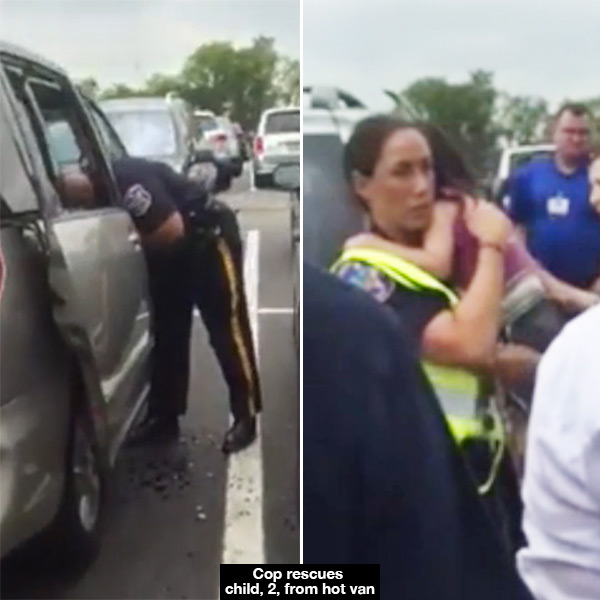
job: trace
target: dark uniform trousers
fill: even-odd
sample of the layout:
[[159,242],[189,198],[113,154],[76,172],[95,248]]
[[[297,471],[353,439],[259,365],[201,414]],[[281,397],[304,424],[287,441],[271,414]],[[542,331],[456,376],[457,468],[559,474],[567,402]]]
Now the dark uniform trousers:
[[190,348],[193,312],[193,307],[197,306],[200,312],[229,389],[231,412],[236,420],[257,414],[261,409],[261,396],[258,372],[247,306],[243,277],[243,249],[237,218],[231,209],[223,205],[211,214],[210,227],[191,225],[185,239],[167,254],[149,258],[150,289],[154,307],[155,355],[149,409],[152,414],[163,416],[181,415],[186,413],[190,366]]

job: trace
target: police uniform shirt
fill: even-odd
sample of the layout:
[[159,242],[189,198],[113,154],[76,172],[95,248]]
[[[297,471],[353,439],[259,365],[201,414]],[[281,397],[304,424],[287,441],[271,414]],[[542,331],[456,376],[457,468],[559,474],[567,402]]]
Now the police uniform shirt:
[[417,292],[398,284],[374,267],[360,262],[348,262],[342,264],[337,270],[337,276],[347,283],[361,289],[366,292],[379,302],[384,303],[401,317],[407,331],[414,343],[419,347],[426,326],[436,315],[442,311],[450,308],[447,297],[441,293],[430,290],[426,290]]
[[405,335],[406,319],[399,319],[361,293],[306,265],[304,269],[304,489],[304,561],[315,564],[380,564],[380,598],[432,600],[532,600],[517,574],[513,559],[507,556],[481,503],[464,462],[444,422],[437,400],[419,367],[418,350]]
[[200,210],[205,206],[208,196],[207,191],[201,183],[189,180],[176,172],[166,164],[133,157],[125,157],[113,162],[113,170],[122,198],[122,205],[130,214],[142,234],[150,234],[159,227],[177,210],[184,216],[193,210]]

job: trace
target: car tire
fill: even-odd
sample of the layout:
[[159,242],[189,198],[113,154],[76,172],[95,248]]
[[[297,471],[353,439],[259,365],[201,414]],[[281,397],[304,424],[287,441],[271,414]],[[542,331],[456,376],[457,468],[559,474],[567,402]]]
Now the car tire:
[[66,455],[66,468],[63,495],[58,513],[48,531],[46,540],[57,552],[56,557],[61,561],[74,567],[85,566],[94,559],[100,548],[101,533],[103,528],[106,499],[106,474],[103,467],[89,415],[84,402],[80,398],[76,398],[71,417],[68,445]]
[[254,172],[254,186],[258,189],[264,189],[268,188],[272,186],[272,175],[268,174],[261,174]]

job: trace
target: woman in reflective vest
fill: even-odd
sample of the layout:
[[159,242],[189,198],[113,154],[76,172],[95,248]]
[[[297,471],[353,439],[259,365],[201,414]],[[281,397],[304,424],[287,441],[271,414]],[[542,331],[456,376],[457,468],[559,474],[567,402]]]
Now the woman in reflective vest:
[[[504,284],[504,248],[511,231],[511,224],[501,211],[490,204],[464,197],[461,206],[447,206],[451,218],[461,218],[478,243],[477,265],[470,283],[460,298],[450,286],[412,263],[381,250],[355,247],[344,252],[332,269],[344,280],[361,288],[396,311],[420,348],[424,367],[445,411],[449,425],[458,443],[469,450],[469,460],[481,494],[487,497],[493,489],[497,472],[505,453],[503,428],[493,400],[493,388],[489,383],[494,370]],[[417,248],[426,244],[426,234],[432,223],[435,197],[435,180],[432,150],[424,133],[415,124],[407,124],[389,116],[369,117],[358,124],[345,149],[345,172],[355,195],[370,217],[372,232],[388,240]],[[519,536],[510,532],[512,541]]]

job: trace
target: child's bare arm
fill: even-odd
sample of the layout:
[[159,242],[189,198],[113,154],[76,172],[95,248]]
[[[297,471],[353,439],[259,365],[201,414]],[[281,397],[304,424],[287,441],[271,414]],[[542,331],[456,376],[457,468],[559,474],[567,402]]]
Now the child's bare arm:
[[432,223],[425,236],[423,247],[419,248],[412,247],[389,241],[373,233],[361,233],[348,239],[345,244],[345,249],[359,247],[367,247],[385,251],[410,261],[438,278],[446,279],[451,275],[454,240],[453,229],[458,207],[447,202],[436,202]]

